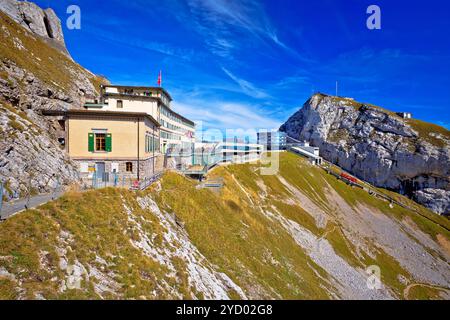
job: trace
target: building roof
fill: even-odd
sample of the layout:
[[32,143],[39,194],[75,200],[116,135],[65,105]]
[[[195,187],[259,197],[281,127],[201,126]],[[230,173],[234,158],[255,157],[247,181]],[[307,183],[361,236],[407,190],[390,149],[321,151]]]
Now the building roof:
[[142,118],[146,118],[153,122],[157,127],[161,126],[159,122],[150,115],[146,113],[130,112],[113,111],[93,110],[70,110],[66,111],[60,110],[42,110],[42,114],[45,116],[90,116],[125,117]]
[[174,101],[173,100],[171,96],[164,88],[160,87],[155,87],[137,86],[133,86],[115,85],[103,85],[100,87],[105,88],[118,88],[127,89],[146,90],[151,90],[160,91],[164,93],[170,100],[170,101]]
[[179,117],[186,122],[192,125],[193,126],[195,126],[195,122],[194,122],[191,120],[174,111],[173,109],[169,108],[168,108],[170,111],[171,112],[175,114],[175,115]]
[[[132,97],[139,98],[151,99],[156,100],[161,102],[173,113],[180,118],[188,123],[193,126],[195,126],[195,123],[191,120],[183,116],[175,111],[169,106],[162,102],[160,98],[158,97],[151,97],[135,95],[129,95],[118,93],[105,93],[106,96],[123,96],[128,98]],[[100,87],[105,88],[119,88],[126,89],[149,90],[154,90],[163,92],[168,97],[170,101],[174,101],[170,95],[164,88],[160,87],[156,87],[134,86],[112,85],[103,85]]]

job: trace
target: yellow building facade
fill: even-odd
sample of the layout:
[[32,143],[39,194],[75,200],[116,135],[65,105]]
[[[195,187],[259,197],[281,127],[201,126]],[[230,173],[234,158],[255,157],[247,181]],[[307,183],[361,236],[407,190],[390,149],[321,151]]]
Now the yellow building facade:
[[100,104],[86,104],[87,110],[96,110],[132,112],[145,112],[157,120],[160,125],[160,150],[164,153],[173,149],[177,149],[192,150],[195,139],[195,123],[176,112],[171,107],[172,99],[168,92],[162,88],[158,87],[142,87],[126,86],[108,85],[101,88],[102,95]]
[[155,87],[102,86],[100,100],[85,104],[84,109],[64,111],[52,111],[48,110],[43,112],[46,116],[55,116],[61,128],[58,139],[65,147],[66,151],[72,160],[78,163],[81,177],[94,180],[100,177],[109,181],[111,175],[141,180],[145,180],[153,177],[164,169],[165,156],[173,149],[193,150],[195,141],[195,123],[172,110],[170,106],[172,99],[163,88]]
[[152,117],[146,113],[130,112],[121,112],[82,110],[65,111],[47,111],[46,116],[60,116],[60,122],[64,123],[65,141],[65,148],[71,159],[79,165],[79,171],[82,177],[91,179],[95,176],[101,178],[116,174],[139,180],[144,180],[152,177],[163,170],[164,160],[160,150],[160,124]]

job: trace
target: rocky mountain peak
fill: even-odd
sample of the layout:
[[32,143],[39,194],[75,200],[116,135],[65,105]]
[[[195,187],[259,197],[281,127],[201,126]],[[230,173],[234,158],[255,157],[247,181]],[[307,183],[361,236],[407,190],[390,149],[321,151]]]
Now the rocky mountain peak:
[[444,128],[414,119],[405,119],[393,112],[374,105],[358,102],[351,98],[336,97],[323,94],[315,94],[279,129],[292,137],[301,140],[306,140],[321,148],[321,153],[324,158],[363,179],[377,186],[393,190],[409,196],[440,214],[450,214],[450,132]]
[[68,56],[70,56],[66,48],[60,19],[57,16],[53,9],[49,8],[44,10],[32,2],[12,0],[2,0],[0,3],[0,9],[15,21],[28,30],[44,39],[47,43],[61,51]]
[[85,69],[70,58],[65,47],[60,21],[52,9],[44,10],[32,3],[9,0],[0,0],[0,178],[7,187],[4,196],[7,200],[19,198],[31,193],[47,193],[57,184],[67,185],[78,181],[77,167],[68,157],[58,139],[64,135],[64,125],[55,118],[44,117],[41,113],[42,109],[63,110],[82,108],[86,100],[98,98],[98,89],[106,80]]

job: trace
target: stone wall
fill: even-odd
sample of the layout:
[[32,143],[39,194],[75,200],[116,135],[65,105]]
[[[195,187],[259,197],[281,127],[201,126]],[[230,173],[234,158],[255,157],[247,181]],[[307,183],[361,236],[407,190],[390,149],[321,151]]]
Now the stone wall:
[[[105,163],[105,172],[112,176],[113,174],[113,167],[118,166],[118,174],[121,178],[124,177],[128,179],[138,179],[138,160],[101,160],[73,160],[77,165],[79,171],[80,177],[84,180],[90,180],[93,176],[93,172],[81,172],[87,168],[95,168],[96,163]],[[162,166],[157,167],[160,162],[161,164],[160,155],[143,160],[139,160],[139,169],[140,179],[144,180],[152,177],[163,170]],[[127,172],[126,169],[127,163],[132,163],[132,172]]]

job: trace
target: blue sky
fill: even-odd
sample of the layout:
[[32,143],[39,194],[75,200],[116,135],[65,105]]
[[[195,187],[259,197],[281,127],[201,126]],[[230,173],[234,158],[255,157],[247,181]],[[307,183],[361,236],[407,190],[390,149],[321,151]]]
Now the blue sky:
[[[449,1],[363,0],[269,0],[265,1],[243,0],[127,0],[92,1],[88,0],[37,0],[41,7],[52,7],[63,21],[67,46],[75,60],[94,73],[105,75],[114,84],[155,86],[159,70],[163,71],[163,85],[174,97],[173,108],[196,121],[202,120],[204,128],[233,129],[268,129],[277,128],[302,106],[313,92],[335,93],[335,81],[340,83],[340,95],[353,97],[359,101],[372,103],[395,111],[411,111],[416,118],[450,127],[450,43],[448,39],[450,30]],[[82,15],[81,30],[67,30],[65,23],[67,16],[66,9],[69,4],[79,5]],[[366,29],[367,7],[372,4],[380,6],[382,13],[382,30]]]

